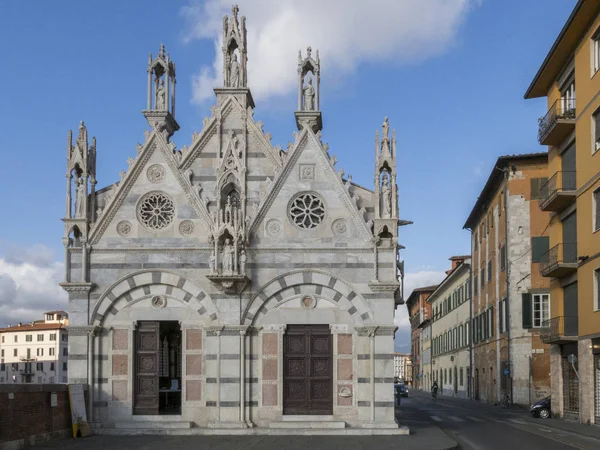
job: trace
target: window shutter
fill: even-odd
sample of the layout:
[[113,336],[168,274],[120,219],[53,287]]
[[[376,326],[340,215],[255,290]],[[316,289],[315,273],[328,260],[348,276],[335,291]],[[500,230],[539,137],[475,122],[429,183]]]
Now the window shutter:
[[523,328],[527,329],[532,328],[532,309],[531,294],[527,293],[522,293],[522,324]]
[[504,327],[503,318],[504,320],[503,312],[503,308],[504,306],[503,301],[500,301],[499,304],[499,313],[498,311],[499,317],[499,333],[501,333],[504,331]]
[[594,229],[597,230],[600,228],[600,190],[598,190],[594,192],[594,196],[596,212],[595,219],[595,225]]
[[506,262],[506,246],[504,245],[502,245],[501,250],[501,271],[503,271],[505,270]]
[[597,308],[600,309],[600,269],[599,269],[595,271],[596,280],[597,296]]
[[531,237],[532,257],[532,262],[536,263],[541,261],[542,256],[549,250],[549,236],[541,236],[539,237]]
[[533,200],[535,199],[539,199],[540,190],[539,179],[540,178],[531,178],[530,181],[531,195],[531,199]]
[[595,137],[597,143],[600,138],[600,113],[595,113],[594,117],[595,119]]

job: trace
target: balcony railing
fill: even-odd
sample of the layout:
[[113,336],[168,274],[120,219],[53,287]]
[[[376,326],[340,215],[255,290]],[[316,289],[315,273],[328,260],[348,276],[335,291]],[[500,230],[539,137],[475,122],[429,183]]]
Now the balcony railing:
[[544,211],[552,211],[556,212],[560,211],[570,203],[576,196],[576,171],[561,171],[556,173],[551,177],[547,181],[540,189],[540,199],[539,206]]
[[577,243],[561,243],[553,247],[547,252],[542,255],[540,259],[540,268],[542,276],[547,277],[560,278],[576,271],[578,266],[577,247]]
[[538,140],[541,145],[559,145],[574,128],[576,115],[575,98],[561,98],[555,102],[544,117],[539,119]]
[[541,329],[540,336],[543,342],[548,343],[570,342],[577,339],[578,333],[578,316],[558,316],[544,321]]

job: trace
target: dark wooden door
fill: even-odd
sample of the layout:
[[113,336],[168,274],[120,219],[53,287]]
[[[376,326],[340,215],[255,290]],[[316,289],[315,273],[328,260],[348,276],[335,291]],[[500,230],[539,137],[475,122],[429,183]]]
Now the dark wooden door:
[[333,343],[329,325],[288,325],[284,336],[283,367],[283,413],[289,415],[333,415]]
[[563,330],[565,336],[578,336],[578,283],[576,282],[563,287],[564,318]]
[[135,334],[135,348],[134,371],[135,375],[134,406],[134,414],[145,415],[155,415],[159,413],[159,326],[159,322],[141,321]]

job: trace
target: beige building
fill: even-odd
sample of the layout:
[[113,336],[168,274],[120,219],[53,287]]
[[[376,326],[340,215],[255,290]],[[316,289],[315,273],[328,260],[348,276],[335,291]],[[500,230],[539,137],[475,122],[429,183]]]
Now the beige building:
[[452,269],[447,272],[447,276],[427,300],[431,306],[432,321],[431,325],[432,347],[432,358],[430,380],[438,382],[441,394],[465,398],[470,398],[471,389],[470,340],[470,301],[471,297],[470,284],[470,264],[471,260],[469,256],[456,256],[449,258],[452,262]]
[[406,374],[407,360],[410,360],[410,355],[408,354],[394,353],[394,375],[395,381],[406,381]]
[[41,384],[66,383],[68,375],[68,336],[66,327],[68,323],[68,314],[63,311],[52,311],[44,313],[44,320],[37,321],[26,324],[21,323],[0,330],[0,383],[34,383]]

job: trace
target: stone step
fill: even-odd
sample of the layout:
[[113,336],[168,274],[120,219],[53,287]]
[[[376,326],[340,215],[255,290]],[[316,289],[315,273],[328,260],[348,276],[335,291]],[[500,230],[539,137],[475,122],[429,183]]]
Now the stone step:
[[158,430],[183,429],[187,429],[192,428],[192,422],[188,421],[150,421],[146,422],[136,421],[119,421],[115,423],[115,428],[118,429],[143,430],[149,430],[147,429]]
[[176,415],[166,414],[162,415],[131,415],[131,421],[142,422],[170,422],[181,421],[182,417],[181,415]]
[[310,421],[304,421],[298,420],[292,421],[288,420],[286,421],[274,421],[269,424],[269,428],[276,429],[343,429],[346,427],[346,423],[343,421],[332,421],[334,420],[316,421],[312,420]]
[[282,421],[333,421],[333,415],[282,415]]

